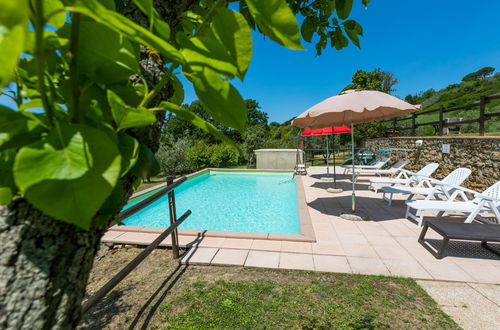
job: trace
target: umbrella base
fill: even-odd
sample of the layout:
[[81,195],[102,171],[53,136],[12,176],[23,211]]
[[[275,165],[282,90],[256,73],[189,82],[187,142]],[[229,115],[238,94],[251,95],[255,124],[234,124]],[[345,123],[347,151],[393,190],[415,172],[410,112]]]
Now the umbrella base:
[[327,190],[326,191],[330,193],[339,193],[343,192],[343,189],[339,188],[327,188]]
[[355,221],[365,221],[369,219],[368,215],[364,212],[361,210],[352,211],[352,209],[345,209],[340,212],[340,217],[346,220]]

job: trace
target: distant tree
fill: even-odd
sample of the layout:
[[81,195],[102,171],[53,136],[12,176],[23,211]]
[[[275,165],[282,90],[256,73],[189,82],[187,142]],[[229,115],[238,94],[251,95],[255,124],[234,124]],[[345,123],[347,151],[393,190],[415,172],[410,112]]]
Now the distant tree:
[[398,81],[391,72],[387,72],[383,71],[379,68],[377,68],[372,71],[368,72],[363,70],[357,70],[352,77],[352,83],[346,86],[343,90],[355,89],[370,90],[374,90],[381,91],[386,93],[390,93],[396,90],[392,87],[399,82]]
[[493,75],[494,70],[496,69],[492,67],[484,67],[480,69],[467,75],[462,78],[462,81],[473,81],[482,79]]

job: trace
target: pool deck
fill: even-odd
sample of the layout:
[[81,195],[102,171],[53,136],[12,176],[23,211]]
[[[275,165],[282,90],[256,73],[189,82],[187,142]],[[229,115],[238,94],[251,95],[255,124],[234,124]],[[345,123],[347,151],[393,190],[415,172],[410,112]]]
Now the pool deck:
[[[194,232],[184,235],[180,230],[179,243],[190,250],[180,260],[188,264],[227,265],[282,269],[304,270],[408,277],[420,280],[434,280],[473,283],[500,284],[500,258],[492,253],[480,247],[480,242],[450,242],[446,256],[440,260],[434,258],[417,240],[420,230],[417,224],[404,218],[405,208],[402,200],[395,200],[392,207],[382,201],[381,196],[368,189],[368,182],[361,178],[357,183],[357,206],[370,216],[369,221],[349,221],[338,217],[339,211],[350,207],[351,194],[349,178],[339,175],[338,187],[346,189],[342,193],[332,194],[325,190],[333,184],[319,179],[327,170],[323,167],[310,167],[308,175],[301,178],[314,237],[312,241],[307,242],[294,240],[290,235],[253,234],[250,238],[247,233],[239,233],[211,232],[212,235],[203,235],[193,236]],[[102,242],[121,244],[148,245],[157,237],[162,229],[153,229],[146,227],[119,226],[111,228],[103,237]],[[429,230],[427,237],[432,245],[440,244],[440,236]],[[171,238],[167,238],[161,245],[168,246]],[[495,248],[500,248],[499,244],[492,244]]]

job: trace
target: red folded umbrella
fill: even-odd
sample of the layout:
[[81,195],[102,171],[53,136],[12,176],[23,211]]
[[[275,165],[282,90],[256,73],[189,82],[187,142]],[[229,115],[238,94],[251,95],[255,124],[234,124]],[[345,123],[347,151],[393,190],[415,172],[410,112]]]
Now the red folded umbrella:
[[350,128],[344,125],[340,126],[323,128],[311,130],[309,129],[304,130],[301,134],[302,136],[317,135],[327,135],[344,133],[348,133],[352,130]]

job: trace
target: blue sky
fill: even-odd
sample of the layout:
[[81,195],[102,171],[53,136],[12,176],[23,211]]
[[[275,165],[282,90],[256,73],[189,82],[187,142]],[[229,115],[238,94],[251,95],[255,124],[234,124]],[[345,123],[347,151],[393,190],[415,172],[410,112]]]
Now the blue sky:
[[[349,83],[352,75],[357,69],[370,70],[379,67],[385,71],[391,71],[399,81],[394,94],[401,97],[431,88],[438,89],[460,81],[463,76],[484,66],[494,66],[500,73],[500,0],[467,1],[463,0],[372,0],[366,11],[359,0],[355,0],[355,4],[351,17],[359,22],[364,28],[364,36],[361,40],[361,50],[352,45],[340,51],[327,48],[321,56],[317,56],[313,44],[305,44],[307,51],[292,51],[277,44],[257,33],[253,34],[254,49],[252,62],[244,82],[233,81],[244,98],[253,98],[259,102],[263,111],[268,113],[271,121],[282,122],[296,116],[324,99],[337,94]],[[197,98],[190,84],[185,84],[186,92],[185,102],[189,103]],[[0,103],[7,103],[4,97],[0,97]]]
[[[337,94],[348,84],[353,73],[358,69],[371,70],[378,67],[385,71],[392,71],[399,81],[395,94],[401,97],[431,88],[440,89],[450,84],[459,82],[464,75],[485,66],[494,66],[500,73],[500,0],[467,1],[463,0],[372,0],[366,11],[359,0],[355,0],[355,5],[351,18],[355,19],[364,27],[364,37],[361,41],[361,50],[352,45],[340,51],[328,48],[321,56],[317,57],[313,45],[307,45],[307,51],[292,51],[280,46],[258,34],[254,33],[254,52],[249,71],[243,83],[234,83],[243,97],[256,99],[272,121],[284,122],[326,98]],[[187,89],[185,102],[197,99],[192,89]]]

